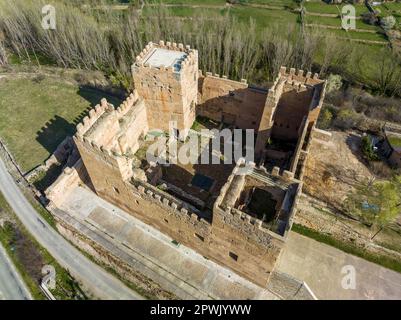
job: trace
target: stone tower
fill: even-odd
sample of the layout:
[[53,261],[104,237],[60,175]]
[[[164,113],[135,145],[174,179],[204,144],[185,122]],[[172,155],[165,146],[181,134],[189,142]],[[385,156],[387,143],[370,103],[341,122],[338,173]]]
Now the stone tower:
[[160,129],[164,131],[169,131],[169,122],[172,121],[176,123],[175,128],[179,131],[175,134],[184,133],[184,129],[189,129],[192,125],[195,119],[195,107],[197,103],[198,87],[198,51],[182,44],[160,41],[159,44],[149,43],[136,59],[136,61],[132,67],[133,78],[136,90],[141,97],[145,100],[147,108],[147,117],[150,130]]
[[310,128],[315,124],[319,115],[325,95],[326,80],[319,79],[317,72],[312,76],[311,72],[306,73],[302,70],[298,70],[291,68],[281,67],[279,74],[272,86],[268,91],[264,109],[258,129],[258,135],[255,148],[256,157],[260,156],[266,145],[266,141],[270,138],[277,138],[283,141],[297,141],[302,134],[303,123],[307,121]]

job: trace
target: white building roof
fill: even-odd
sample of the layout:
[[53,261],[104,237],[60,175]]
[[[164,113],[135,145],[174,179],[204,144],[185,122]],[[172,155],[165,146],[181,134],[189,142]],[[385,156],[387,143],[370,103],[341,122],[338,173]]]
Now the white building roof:
[[155,48],[149,52],[147,56],[144,59],[144,64],[148,64],[152,67],[159,67],[163,66],[167,68],[170,67],[174,67],[175,71],[180,71],[181,67],[179,62],[183,61],[186,57],[188,55],[184,52],[165,49],[159,48]]

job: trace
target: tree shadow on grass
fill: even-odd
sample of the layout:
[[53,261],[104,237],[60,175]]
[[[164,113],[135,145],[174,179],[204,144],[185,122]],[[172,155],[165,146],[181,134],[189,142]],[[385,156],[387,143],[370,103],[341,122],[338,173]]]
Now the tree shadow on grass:
[[117,107],[123,102],[123,98],[113,95],[111,95],[99,89],[91,87],[92,86],[80,86],[77,92],[78,96],[79,95],[90,103],[92,108],[99,104],[102,98],[106,98],[108,102],[112,104],[116,107]]

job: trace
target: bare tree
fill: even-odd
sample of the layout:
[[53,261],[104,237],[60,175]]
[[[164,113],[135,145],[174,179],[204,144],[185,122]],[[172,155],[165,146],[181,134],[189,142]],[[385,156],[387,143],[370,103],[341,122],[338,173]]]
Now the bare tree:
[[375,68],[374,79],[373,79],[377,86],[380,94],[388,94],[392,96],[396,94],[400,94],[401,84],[401,78],[400,61],[399,57],[391,52],[386,51],[382,49],[378,57],[378,68]]
[[[247,78],[251,81],[265,82],[274,78],[282,65],[306,70],[317,69],[324,73],[333,68],[345,78],[346,68],[351,63],[362,71],[365,65],[364,56],[355,54],[362,51],[353,49],[334,37],[327,37],[318,30],[306,27],[302,30],[294,23],[285,27],[277,25],[262,30],[258,29],[255,22],[251,19],[247,22],[239,21],[231,14],[202,14],[192,17],[177,18],[168,7],[161,5],[147,8],[146,14],[140,14],[136,8],[130,6],[123,14],[112,8],[108,0],[52,0],[57,12],[57,30],[44,30],[41,26],[41,8],[48,2],[44,0],[1,0],[0,5],[0,32],[5,33],[4,41],[0,41],[0,62],[5,63],[5,48],[26,61],[39,64],[46,60],[65,68],[72,68],[98,70],[127,82],[131,81],[130,66],[135,57],[149,41],[163,40],[188,44],[199,50],[199,61],[201,70],[226,75],[233,79]],[[381,93],[400,94],[400,71],[399,60],[389,56],[387,50],[378,56],[380,66],[376,68],[371,81],[379,88]]]

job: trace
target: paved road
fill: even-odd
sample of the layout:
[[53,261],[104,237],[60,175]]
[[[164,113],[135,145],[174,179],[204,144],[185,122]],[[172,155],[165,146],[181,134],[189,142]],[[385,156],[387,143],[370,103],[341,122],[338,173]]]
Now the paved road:
[[[318,299],[360,299],[364,300],[371,299],[401,299],[401,274],[347,253],[327,245],[290,231],[285,250],[280,258],[278,265],[278,271],[286,273],[306,282]],[[354,276],[354,281],[350,279]]]
[[134,292],[127,287],[120,281],[92,262],[82,254],[73,246],[52,228],[36,211],[25,197],[8,172],[2,160],[0,158],[0,190],[19,218],[28,230],[42,246],[48,250],[52,256],[78,280],[98,298],[102,299],[131,300],[143,299],[140,295]]
[[4,248],[0,244],[0,300],[31,300],[32,298],[22,279],[9,258]]

